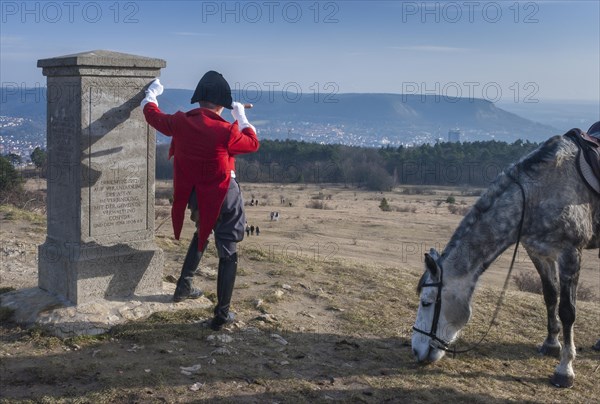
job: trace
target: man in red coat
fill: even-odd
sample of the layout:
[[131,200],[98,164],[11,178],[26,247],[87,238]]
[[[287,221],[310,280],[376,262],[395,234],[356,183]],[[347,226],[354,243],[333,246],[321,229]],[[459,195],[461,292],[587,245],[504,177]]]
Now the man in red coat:
[[[192,98],[191,103],[199,102],[200,107],[184,113],[180,111],[172,115],[163,113],[158,107],[157,96],[163,93],[163,87],[157,79],[152,82],[146,91],[146,97],[142,102],[143,112],[148,123],[162,133],[172,138],[169,156],[174,158],[174,199],[172,209],[172,220],[175,238],[179,239],[183,224],[186,205],[192,210],[192,219],[196,222],[197,228],[186,255],[174,296],[176,302],[200,297],[203,293],[192,286],[193,277],[208,242],[208,238],[213,229],[219,258],[217,286],[217,303],[210,326],[217,331],[225,324],[233,321],[234,316],[229,309],[237,268],[237,243],[244,238],[245,217],[241,192],[235,177],[235,155],[255,152],[259,146],[255,128],[249,123],[242,104],[233,102],[229,85],[222,75],[214,71],[209,71],[201,79]],[[235,120],[233,124],[220,117],[224,108],[230,109]]]

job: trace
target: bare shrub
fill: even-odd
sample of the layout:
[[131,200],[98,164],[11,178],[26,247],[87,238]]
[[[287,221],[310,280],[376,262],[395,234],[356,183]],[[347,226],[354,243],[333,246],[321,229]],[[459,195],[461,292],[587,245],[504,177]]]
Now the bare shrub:
[[312,200],[305,206],[308,208],[314,209],[333,210],[334,208],[328,205],[328,204],[321,200]]
[[450,213],[452,214],[461,215],[463,216],[467,214],[470,208],[467,206],[459,206],[455,204],[449,204],[447,207]]
[[595,296],[597,295],[593,292],[592,288],[584,285],[580,285],[578,286],[577,295],[577,299],[581,301],[598,301],[600,300],[600,296]]
[[46,192],[37,190],[32,191],[24,190],[21,186],[17,189],[13,189],[3,193],[0,199],[0,204],[5,205],[11,205],[21,209],[33,212],[45,214],[46,212]]
[[416,206],[404,205],[399,207],[397,206],[393,207],[393,210],[397,212],[408,213],[416,213],[417,209]]
[[541,281],[538,275],[534,273],[522,271],[518,273],[514,276],[513,280],[518,290],[531,293],[542,294],[542,286]]
[[[531,293],[543,294],[543,292],[541,280],[537,273],[527,271],[522,271],[514,276],[513,280],[518,290]],[[583,285],[578,285],[577,294],[577,299],[581,301],[596,301],[598,298],[590,287]]]

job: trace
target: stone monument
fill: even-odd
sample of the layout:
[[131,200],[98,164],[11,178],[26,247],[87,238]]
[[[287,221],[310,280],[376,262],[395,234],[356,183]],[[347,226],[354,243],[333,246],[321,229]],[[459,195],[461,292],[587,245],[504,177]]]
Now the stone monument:
[[138,295],[162,294],[163,252],[154,243],[155,140],[156,132],[145,121],[140,105],[146,87],[167,64],[164,60],[101,50],[39,60],[37,64],[47,78],[47,148],[48,154],[47,239],[39,248],[39,287],[78,305],[99,299],[123,301]]

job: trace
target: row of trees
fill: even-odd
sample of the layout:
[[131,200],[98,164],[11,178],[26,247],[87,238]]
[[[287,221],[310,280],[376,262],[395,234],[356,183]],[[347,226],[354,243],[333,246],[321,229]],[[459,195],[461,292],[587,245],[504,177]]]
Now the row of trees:
[[[237,157],[236,174],[240,181],[250,182],[301,183],[341,183],[382,191],[398,185],[487,186],[502,170],[538,146],[534,143],[519,141],[511,144],[495,141],[464,143],[438,143],[434,145],[427,144],[415,147],[389,147],[377,149],[339,145],[325,145],[287,140],[262,140],[259,152]],[[157,147],[156,176],[161,179],[172,179],[172,163],[167,160],[167,144]]]
[[[20,174],[14,167],[22,163],[22,156],[12,153],[10,153],[0,157],[0,202],[7,200],[8,197],[17,195],[22,192],[22,186],[23,180]],[[31,153],[30,157],[35,166],[43,172],[47,163],[47,152],[43,149],[38,147]]]
[[[287,140],[263,140],[257,153],[238,156],[236,171],[239,180],[246,182],[299,183],[339,183],[383,191],[399,185],[486,186],[505,168],[538,146],[534,143],[518,141],[511,144],[495,141],[464,143],[438,143],[434,145],[425,144],[417,147],[387,147],[378,149],[329,144],[325,145]],[[21,162],[12,155],[3,156],[0,165],[0,193],[16,185],[19,176],[13,166]],[[172,162],[167,159],[168,145],[158,145],[157,149],[156,176],[160,179],[171,179],[173,175]],[[47,152],[37,147],[31,154],[31,161],[43,172],[47,162]]]
[[[47,161],[47,154],[46,150],[39,147],[36,147],[32,153],[31,152],[30,158],[32,162],[36,168],[42,168],[46,165]],[[21,155],[14,153],[9,153],[2,157],[10,162],[14,167],[23,163],[23,159]]]

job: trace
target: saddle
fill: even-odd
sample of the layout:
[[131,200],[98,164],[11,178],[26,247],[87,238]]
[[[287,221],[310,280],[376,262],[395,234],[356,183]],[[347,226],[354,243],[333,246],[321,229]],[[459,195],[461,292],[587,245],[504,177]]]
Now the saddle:
[[586,133],[578,129],[572,129],[564,135],[578,145],[579,149],[577,157],[577,168],[585,183],[596,193],[600,196],[600,122],[596,122]]

